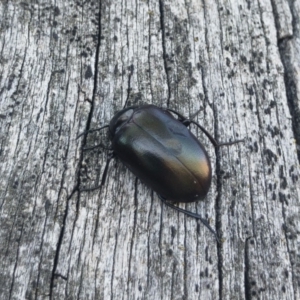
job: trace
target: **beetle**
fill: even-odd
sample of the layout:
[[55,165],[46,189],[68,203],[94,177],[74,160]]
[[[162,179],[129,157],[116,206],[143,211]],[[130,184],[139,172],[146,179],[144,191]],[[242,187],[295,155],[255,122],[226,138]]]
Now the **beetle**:
[[[215,147],[226,145],[230,145],[243,141],[239,140],[227,143],[218,143],[201,125],[190,119],[185,118],[179,113],[171,109],[166,109],[160,108],[154,105],[144,105],[140,106],[133,106],[125,108],[115,114],[108,125],[98,128],[90,130],[84,133],[109,128],[109,134],[111,142],[111,153],[108,158],[104,172],[102,177],[101,186],[104,185],[107,174],[109,164],[112,158],[118,157],[127,168],[151,189],[156,192],[161,200],[170,207],[198,219],[218,238],[216,233],[210,226],[207,221],[197,214],[196,214],[173,205],[174,203],[183,202],[194,202],[205,198],[211,185],[212,175],[211,163],[207,152],[202,144],[187,127],[192,123],[199,127],[209,139]],[[177,119],[172,115],[177,115]]]

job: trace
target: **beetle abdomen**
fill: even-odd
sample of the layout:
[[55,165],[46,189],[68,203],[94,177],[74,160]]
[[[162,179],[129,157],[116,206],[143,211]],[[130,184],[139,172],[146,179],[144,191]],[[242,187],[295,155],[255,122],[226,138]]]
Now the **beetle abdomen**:
[[211,167],[209,158],[204,148],[191,132],[179,121],[174,118],[168,111],[150,105],[141,107],[141,109],[135,109],[132,115],[129,119],[115,135],[112,141],[113,148],[117,155],[126,166],[140,179],[156,192],[168,200],[176,202],[192,202],[201,199],[205,197],[209,189],[211,181]]

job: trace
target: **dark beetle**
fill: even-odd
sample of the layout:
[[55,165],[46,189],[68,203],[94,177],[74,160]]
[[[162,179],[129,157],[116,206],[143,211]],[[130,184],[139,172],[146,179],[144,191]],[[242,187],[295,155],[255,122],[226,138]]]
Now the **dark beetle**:
[[117,113],[110,122],[109,129],[112,142],[112,149],[120,160],[142,181],[161,196],[171,202],[192,202],[202,199],[207,195],[211,182],[211,164],[207,153],[202,145],[188,129],[183,123],[174,118],[169,111],[151,105],[134,108],[127,108]]
[[[204,147],[190,131],[187,127],[192,123],[197,125],[208,137],[215,146],[229,145],[240,141],[218,144],[214,139],[202,126],[195,122],[187,119],[175,111],[168,109],[162,109],[153,105],[145,105],[136,107],[129,107],[117,112],[108,125],[91,131],[99,130],[109,127],[110,138],[112,142],[112,154],[109,158],[102,179],[102,185],[104,184],[110,160],[116,155],[138,178],[156,192],[162,201],[173,208],[199,219],[215,234],[214,230],[209,226],[207,221],[203,219],[198,215],[188,211],[179,208],[170,203],[185,202],[192,202],[204,199],[210,188],[212,176],[210,159]],[[178,120],[171,113],[178,115]]]

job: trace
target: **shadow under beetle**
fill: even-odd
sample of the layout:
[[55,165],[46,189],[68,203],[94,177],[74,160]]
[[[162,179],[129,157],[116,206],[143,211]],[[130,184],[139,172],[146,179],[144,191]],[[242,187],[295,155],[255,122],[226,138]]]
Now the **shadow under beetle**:
[[[219,143],[199,124],[192,120],[186,118],[177,112],[171,109],[163,109],[153,105],[145,105],[141,106],[135,106],[126,108],[116,113],[108,125],[95,129],[89,130],[83,134],[108,128],[111,142],[111,153],[108,158],[104,172],[102,177],[101,186],[104,185],[107,174],[109,164],[112,158],[116,156],[127,166],[129,170],[148,186],[156,192],[161,200],[168,206],[176,210],[198,219],[214,234],[219,242],[216,232],[210,226],[207,221],[197,214],[196,214],[173,205],[172,203],[182,202],[186,203],[204,199],[208,192],[211,184],[212,176],[211,164],[208,154],[203,146],[187,127],[192,123],[199,127],[209,139],[215,147],[226,145],[231,145],[243,141],[241,140],[225,143]],[[102,144],[94,147],[85,149],[86,150],[92,149],[96,147],[103,147]],[[174,113],[178,118],[177,120],[173,115]]]

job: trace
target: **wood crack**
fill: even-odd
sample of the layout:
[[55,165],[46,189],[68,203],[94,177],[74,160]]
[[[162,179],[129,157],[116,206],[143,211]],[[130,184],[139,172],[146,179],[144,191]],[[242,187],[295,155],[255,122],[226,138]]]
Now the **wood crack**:
[[167,61],[166,42],[165,26],[164,7],[164,0],[159,0],[160,19],[161,28],[162,36],[162,41],[163,57],[164,67],[167,79],[168,96],[167,97],[167,106],[169,109],[170,104],[171,92],[170,82],[170,78],[168,68]]

